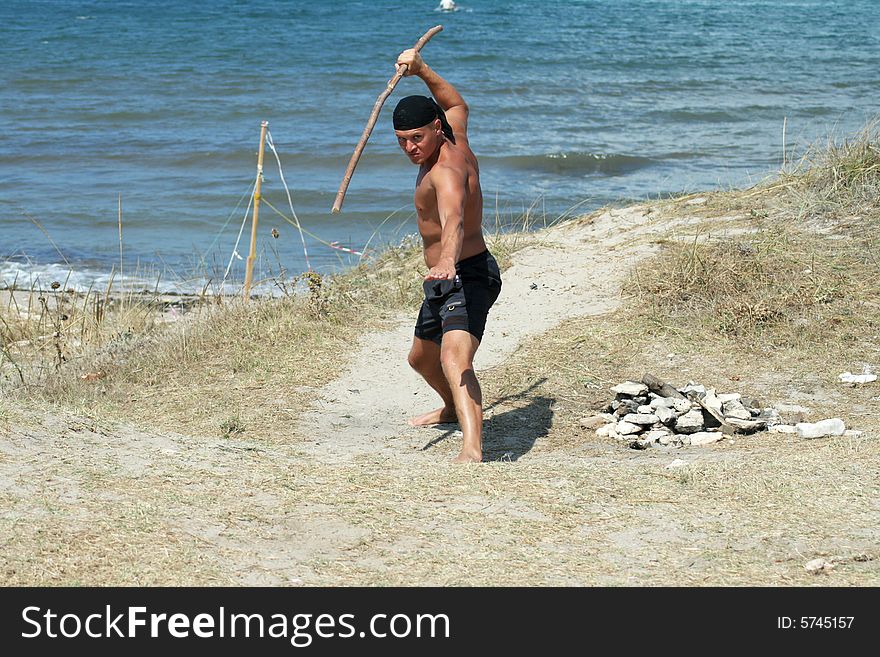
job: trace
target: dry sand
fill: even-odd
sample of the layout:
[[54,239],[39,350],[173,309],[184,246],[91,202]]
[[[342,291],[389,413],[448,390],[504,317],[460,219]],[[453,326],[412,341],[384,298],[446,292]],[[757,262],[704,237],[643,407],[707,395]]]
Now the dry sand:
[[[499,366],[529,337],[539,335],[571,317],[608,313],[619,305],[621,283],[635,261],[652,253],[656,247],[650,240],[655,223],[645,206],[609,211],[590,220],[568,223],[543,231],[535,244],[515,253],[512,265],[504,272],[502,293],[491,310],[485,334],[474,363],[479,378],[480,371]],[[407,429],[407,418],[440,406],[440,399],[407,364],[407,356],[412,340],[415,317],[401,317],[394,329],[364,337],[363,344],[338,379],[325,387],[315,410],[304,418],[298,433],[315,437],[308,450],[315,458],[333,461],[379,450],[400,453],[402,446],[419,447],[441,432],[449,431],[449,424],[437,429]]]
[[[322,389],[318,402],[282,435],[220,439],[110,425],[71,414],[38,414],[28,422],[0,417],[0,581],[11,584],[526,585],[877,584],[878,451],[868,443],[841,442],[803,447],[779,436],[767,438],[760,449],[701,448],[636,452],[601,440],[561,445],[544,440],[553,425],[553,401],[539,396],[525,400],[526,408],[487,411],[487,441],[510,451],[508,457],[477,466],[452,466],[460,437],[453,426],[411,429],[405,419],[438,405],[434,395],[406,364],[414,317],[401,317],[391,330],[365,336],[352,357],[340,365],[340,377]],[[533,244],[514,255],[476,360],[478,375],[488,376],[513,358],[519,346],[569,318],[606,313],[621,304],[620,287],[633,263],[655,251],[657,237],[669,238],[688,218],[662,219],[647,206],[611,211],[538,233]],[[821,555],[838,564],[819,580],[804,571],[804,562]],[[677,457],[687,464],[672,472],[665,467]]]

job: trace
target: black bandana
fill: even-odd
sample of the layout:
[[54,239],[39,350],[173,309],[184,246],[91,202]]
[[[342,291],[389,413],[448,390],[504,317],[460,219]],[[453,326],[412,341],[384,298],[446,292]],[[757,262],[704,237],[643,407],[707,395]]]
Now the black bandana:
[[454,144],[455,140],[452,129],[447,120],[443,109],[432,98],[423,96],[414,95],[406,97],[399,101],[393,113],[393,124],[395,130],[413,130],[427,125],[439,118],[441,122],[443,134]]

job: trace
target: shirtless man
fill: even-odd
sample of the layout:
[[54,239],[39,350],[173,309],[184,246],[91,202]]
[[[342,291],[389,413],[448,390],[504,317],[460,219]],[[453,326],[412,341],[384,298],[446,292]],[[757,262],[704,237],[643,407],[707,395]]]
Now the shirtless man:
[[413,164],[419,165],[414,199],[428,272],[423,281],[425,296],[416,325],[408,362],[442,398],[443,407],[409,420],[413,427],[459,421],[463,434],[463,447],[454,462],[480,462],[482,458],[482,395],[473,367],[473,358],[482,338],[488,312],[501,290],[499,266],[487,249],[482,233],[482,197],[477,160],[469,147],[467,132],[468,106],[454,87],[428,67],[417,52],[411,49],[399,55],[397,66],[407,64],[406,76],[416,75],[423,80],[434,97],[410,96],[401,100],[394,110],[394,126],[399,145]]

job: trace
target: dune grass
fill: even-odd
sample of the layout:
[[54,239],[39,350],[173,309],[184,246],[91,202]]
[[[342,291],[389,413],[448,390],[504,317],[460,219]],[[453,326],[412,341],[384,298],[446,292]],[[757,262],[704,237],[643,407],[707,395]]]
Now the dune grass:
[[831,414],[844,417],[851,426],[873,430],[878,423],[871,412],[870,391],[841,387],[836,378],[843,371],[861,372],[865,366],[880,369],[880,207],[878,203],[880,137],[874,124],[854,139],[825,149],[811,149],[798,166],[751,189],[696,194],[652,204],[651,212],[668,218],[693,216],[699,219],[691,233],[678,228],[655,237],[663,247],[657,256],[639,262],[621,290],[623,308],[608,315],[572,320],[525,346],[511,362],[491,374],[488,383],[497,397],[535,385],[535,394],[555,400],[559,407],[548,440],[562,444],[582,434],[576,420],[602,409],[610,400],[608,388],[627,378],[638,379],[647,371],[680,386],[693,379],[724,392],[739,392],[766,402],[807,402],[818,420]]

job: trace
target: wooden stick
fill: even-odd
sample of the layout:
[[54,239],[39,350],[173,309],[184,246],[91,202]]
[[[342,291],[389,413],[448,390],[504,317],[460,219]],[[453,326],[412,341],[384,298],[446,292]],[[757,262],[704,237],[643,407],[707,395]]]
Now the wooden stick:
[[650,374],[645,373],[641,381],[654,393],[667,398],[684,399],[687,398],[671,385]]
[[[360,157],[375,125],[382,107],[385,101],[407,70],[408,65],[401,65],[388,83],[385,90],[380,94],[375,104],[366,126],[350,160],[337,194],[331,211],[334,215],[340,212],[346,192]],[[413,47],[417,53],[432,37],[443,29],[442,25],[437,25],[424,34]]]
[[266,135],[268,123],[267,121],[261,121],[261,133],[258,153],[257,176],[255,184],[251,238],[249,253],[246,262],[246,274],[243,293],[244,299],[247,300],[249,296],[253,272],[253,268],[256,252],[256,239],[259,208],[261,196],[261,186]]
[[736,432],[735,428],[727,422],[723,415],[711,407],[698,397],[695,392],[689,392],[687,396],[688,399],[697,403],[701,406],[703,410],[719,422],[722,432],[727,435],[730,435]]

